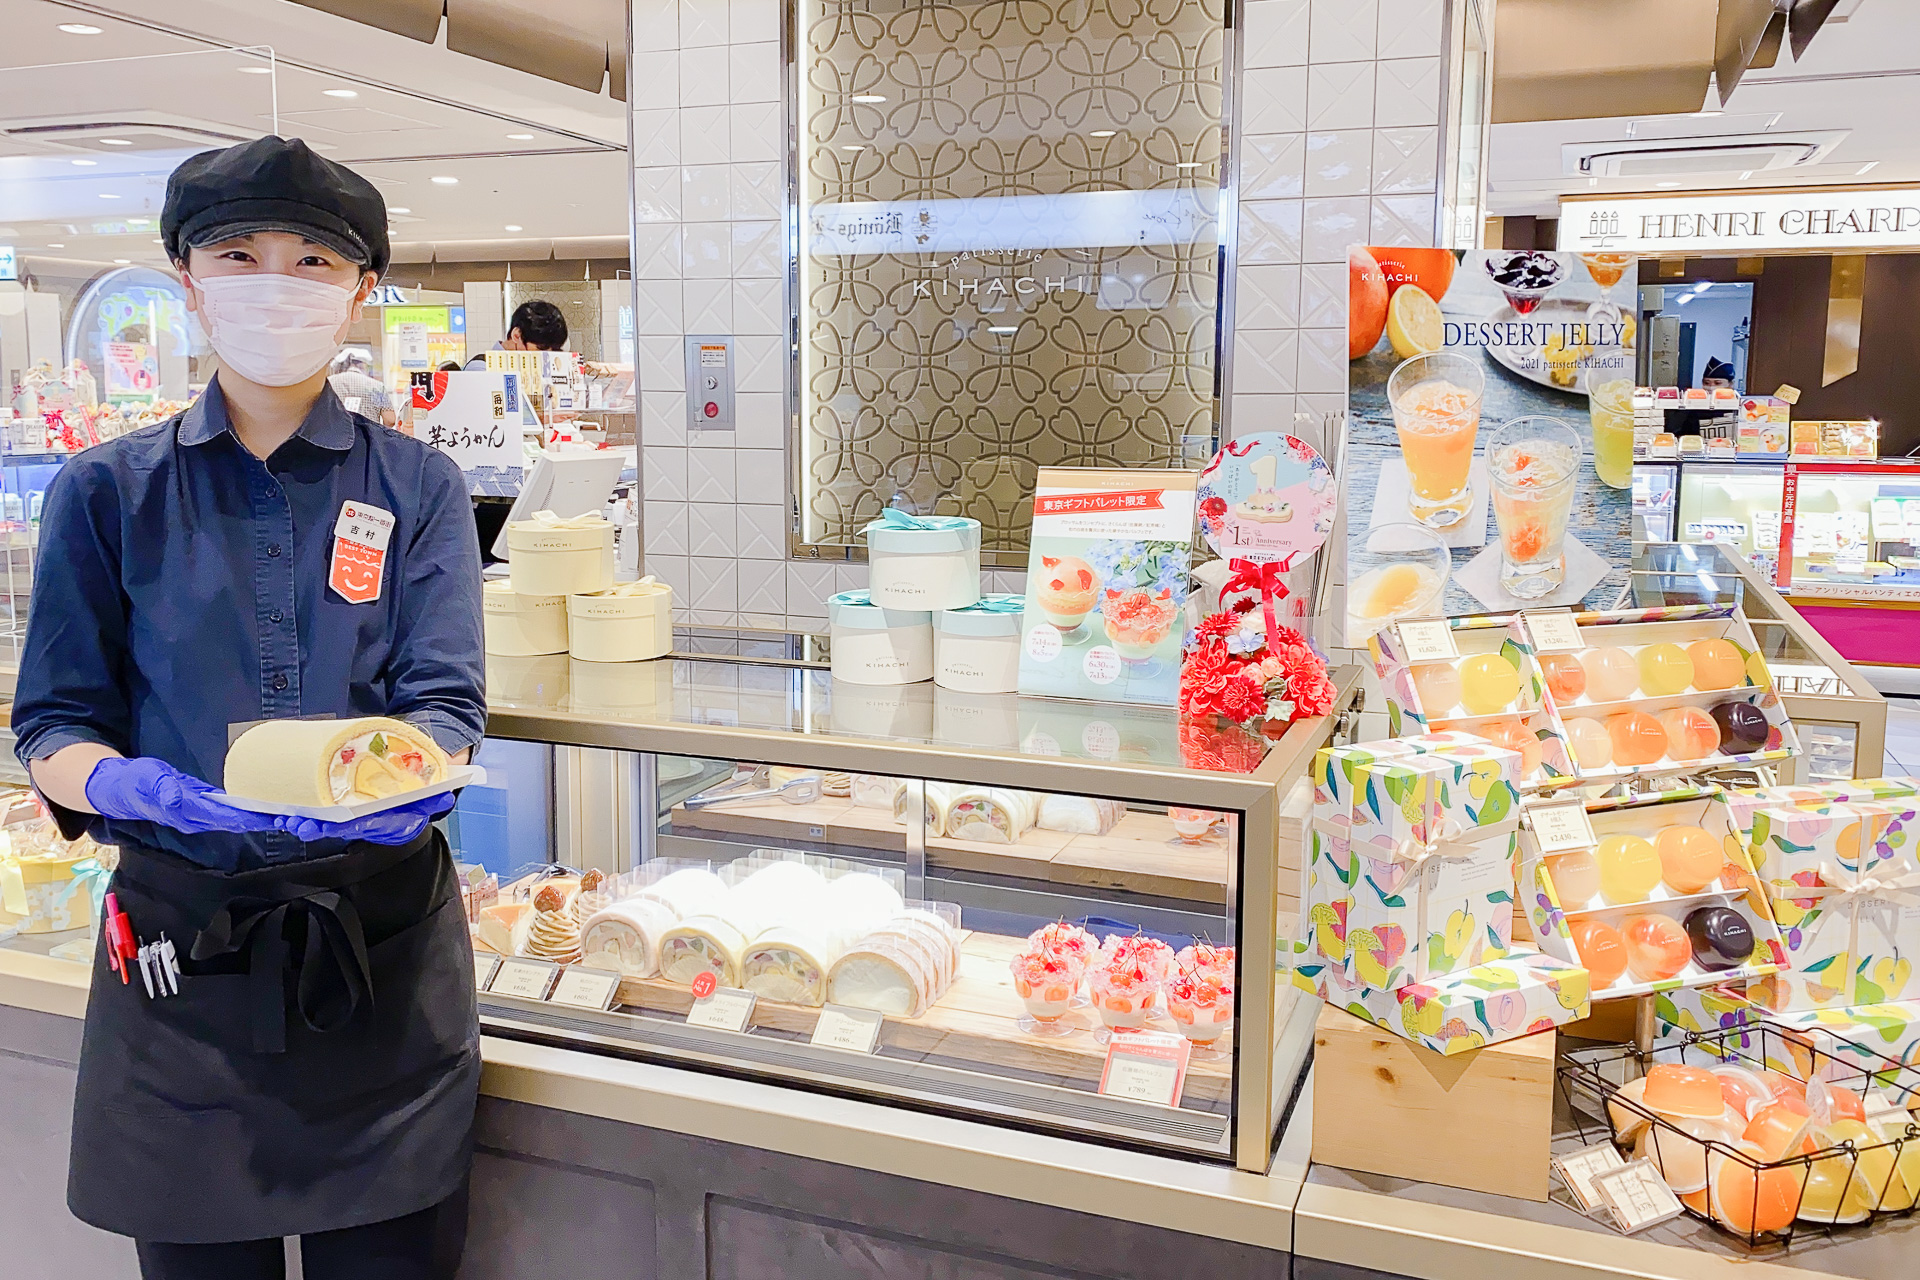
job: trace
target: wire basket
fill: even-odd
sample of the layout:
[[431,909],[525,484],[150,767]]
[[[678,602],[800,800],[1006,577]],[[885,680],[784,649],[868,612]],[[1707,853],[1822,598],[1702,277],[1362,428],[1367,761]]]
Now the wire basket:
[[[1920,1071],[1850,1044],[1848,1059],[1827,1052],[1800,1032],[1762,1021],[1717,1032],[1689,1033],[1644,1055],[1630,1047],[1579,1054],[1560,1067],[1559,1084],[1584,1144],[1606,1139],[1655,1164],[1690,1214],[1753,1248],[1784,1246],[1809,1230],[1825,1235],[1913,1212],[1920,1195],[1920,1129],[1909,1109],[1920,1108]],[[1720,1118],[1655,1111],[1645,1101],[1651,1069],[1665,1065],[1713,1071],[1722,1093]],[[1695,1104],[1703,1101],[1701,1078],[1688,1075]],[[1661,1073],[1661,1084],[1679,1081],[1679,1073]]]

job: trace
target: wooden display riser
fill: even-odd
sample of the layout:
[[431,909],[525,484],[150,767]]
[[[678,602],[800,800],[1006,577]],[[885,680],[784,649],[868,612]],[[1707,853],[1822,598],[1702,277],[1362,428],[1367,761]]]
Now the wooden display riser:
[[[1075,1010],[1066,1019],[1080,1030],[1063,1037],[1034,1037],[1021,1032],[1017,1023],[1025,1008],[1012,986],[1009,962],[1025,943],[1022,939],[972,932],[963,938],[960,972],[953,985],[927,1013],[916,1019],[886,1018],[880,1044],[899,1053],[1062,1078],[1082,1086],[1096,1085],[1102,1073],[1106,1049],[1093,1038],[1099,1016],[1090,1008]],[[618,1003],[650,1012],[684,1016],[694,1001],[689,988],[661,980],[624,978],[619,986]],[[1231,1097],[1231,1057],[1192,1059],[1185,1086],[1185,1098],[1199,1104],[1224,1104]],[[819,1009],[759,1000],[754,1005],[753,1025],[811,1037]],[[1150,1028],[1174,1033],[1174,1023],[1161,1017]]]
[[[1233,850],[1220,831],[1197,845],[1179,840],[1166,814],[1129,810],[1111,832],[1096,837],[1033,829],[1013,845],[995,844],[936,837],[927,840],[926,858],[928,867],[991,874],[1044,882],[1065,888],[1115,890],[1224,907]],[[905,853],[905,832],[886,810],[856,806],[845,798],[827,798],[797,805],[774,801],[745,802],[691,811],[679,806],[670,811],[675,834],[795,840],[803,844],[831,844],[894,854]],[[1298,874],[1283,882],[1290,887]]]

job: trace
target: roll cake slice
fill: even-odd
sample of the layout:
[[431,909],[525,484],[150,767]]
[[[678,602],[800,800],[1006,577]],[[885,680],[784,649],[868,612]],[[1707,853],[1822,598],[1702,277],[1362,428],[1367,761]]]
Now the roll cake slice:
[[1055,794],[1043,794],[1039,801],[1036,824],[1039,829],[1071,834],[1104,835],[1111,831],[1125,813],[1125,804],[1114,800]]
[[613,970],[637,978],[651,978],[659,973],[659,951],[661,939],[678,921],[670,908],[655,900],[635,898],[609,905],[589,917],[582,929],[583,963],[590,967]]
[[388,717],[362,717],[343,720],[273,720],[250,727],[232,743],[224,764],[224,789],[234,796],[286,805],[327,806],[391,798],[444,781],[451,767],[448,757],[426,730]]
[[953,838],[983,843],[1011,844],[1016,842],[1036,824],[1038,805],[1034,793],[1002,788],[968,788],[953,796],[947,817],[946,834]]
[[840,957],[833,965],[828,984],[828,999],[834,1003],[900,1017],[918,1017],[932,1004],[937,978],[934,960],[927,949],[889,936],[868,936]]
[[831,935],[798,925],[781,925],[768,930],[750,944],[742,955],[742,986],[765,999],[816,1007],[826,1002],[829,973],[840,952]]
[[701,972],[711,972],[722,987],[740,986],[740,961],[748,941],[731,922],[717,915],[701,915],[684,919],[663,934],[660,944],[660,972],[667,981],[689,986]]

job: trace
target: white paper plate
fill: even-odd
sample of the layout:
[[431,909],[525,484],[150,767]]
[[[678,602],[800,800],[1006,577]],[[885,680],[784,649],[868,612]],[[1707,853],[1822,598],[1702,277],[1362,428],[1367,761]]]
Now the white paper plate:
[[486,785],[486,770],[477,766],[456,766],[441,782],[389,798],[336,805],[294,805],[234,796],[218,792],[210,794],[210,799],[244,811],[272,815],[306,818],[331,822],[340,822],[376,814],[469,785]]

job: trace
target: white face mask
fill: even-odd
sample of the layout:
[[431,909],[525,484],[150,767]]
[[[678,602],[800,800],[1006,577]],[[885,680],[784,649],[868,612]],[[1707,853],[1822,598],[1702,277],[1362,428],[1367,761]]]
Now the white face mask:
[[327,366],[339,349],[357,290],[304,278],[279,274],[258,273],[194,279],[201,298],[199,314],[211,344],[225,366],[246,379],[266,386],[290,386],[303,381]]

